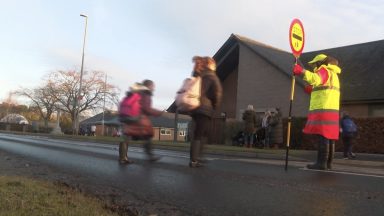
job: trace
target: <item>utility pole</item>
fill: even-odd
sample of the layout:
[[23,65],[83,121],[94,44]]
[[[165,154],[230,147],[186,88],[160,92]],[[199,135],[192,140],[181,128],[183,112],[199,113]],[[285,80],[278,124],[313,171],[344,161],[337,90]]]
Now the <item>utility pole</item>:
[[106,92],[107,78],[107,74],[105,74],[105,78],[104,89],[104,96],[103,107],[102,122],[102,136],[104,136],[105,126],[104,122],[105,114],[105,108],[106,96]]
[[84,15],[85,14],[81,14],[79,15],[85,18],[85,28],[83,41],[82,58],[80,76],[80,83],[78,95],[75,99],[74,107],[75,109],[76,114],[75,119],[75,130],[76,134],[78,134],[79,124],[79,112],[80,106],[77,104],[80,104],[80,100],[82,99],[82,80],[83,74],[84,58],[84,54],[86,38],[87,28],[87,22],[88,16]]

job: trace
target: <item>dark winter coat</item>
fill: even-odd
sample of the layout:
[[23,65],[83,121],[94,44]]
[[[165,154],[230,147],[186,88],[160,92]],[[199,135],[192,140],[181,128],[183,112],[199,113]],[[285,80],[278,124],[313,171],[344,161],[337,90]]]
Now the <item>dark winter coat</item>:
[[201,73],[202,82],[201,93],[201,103],[199,107],[192,111],[192,115],[196,114],[200,114],[212,117],[216,109],[217,110],[221,104],[222,96],[222,88],[221,83],[219,79],[214,71],[212,71],[208,70]]
[[160,116],[162,113],[162,111],[152,108],[152,92],[146,90],[141,92],[141,102],[140,100],[141,110],[142,114],[148,116]]
[[284,142],[283,137],[283,125],[281,113],[280,112],[272,115],[270,124],[273,128],[272,129],[271,140],[271,144],[281,144]]
[[[340,122],[340,126],[342,130],[341,129],[342,135],[342,137],[352,138],[357,136],[357,127],[356,125],[350,116],[346,115],[344,115]],[[356,131],[348,131],[347,124],[348,121],[351,121],[355,130]]]
[[243,114],[242,118],[244,121],[244,132],[249,133],[255,133],[257,122],[256,115],[255,111],[251,110],[246,110]]

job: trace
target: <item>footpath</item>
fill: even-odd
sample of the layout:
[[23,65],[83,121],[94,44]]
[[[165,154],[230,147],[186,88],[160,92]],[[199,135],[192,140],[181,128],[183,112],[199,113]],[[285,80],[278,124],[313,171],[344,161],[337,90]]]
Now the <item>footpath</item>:
[[[336,172],[360,175],[370,175],[384,178],[384,154],[378,154],[356,153],[356,159],[343,159],[343,152],[336,152],[333,162],[333,168],[331,172]],[[216,146],[212,146],[208,145],[205,151],[206,154],[211,156],[218,155],[233,158],[240,158],[244,161],[260,163],[280,165],[285,166],[286,150],[284,149],[254,149],[250,150],[239,146],[238,149],[231,148],[230,150],[221,149]],[[306,169],[306,165],[315,162],[317,155],[317,151],[301,150],[289,150],[288,165],[302,169]],[[187,151],[189,149],[172,146],[155,145],[154,148],[182,151]]]

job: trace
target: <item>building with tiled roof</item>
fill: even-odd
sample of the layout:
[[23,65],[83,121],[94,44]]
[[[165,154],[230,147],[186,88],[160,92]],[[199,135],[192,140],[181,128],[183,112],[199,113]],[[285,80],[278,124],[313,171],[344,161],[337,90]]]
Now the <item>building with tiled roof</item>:
[[[262,112],[268,109],[280,108],[284,117],[288,117],[291,86],[291,77],[292,69],[295,59],[291,53],[267,45],[239,35],[232,34],[216,53],[213,57],[217,63],[217,73],[222,83],[224,92],[221,110],[217,114],[218,116],[225,112],[227,118],[240,119],[242,113],[250,103],[257,109]],[[340,77],[341,83],[341,110],[347,110],[353,117],[369,117],[384,116],[384,40],[303,53],[299,60],[304,63],[305,67],[309,68],[306,63],[316,55],[320,53],[331,55],[338,59],[342,70]],[[298,78],[295,87],[295,94],[292,112],[292,116],[298,116],[305,117],[307,113],[309,104],[309,95],[304,92],[304,82]],[[174,111],[174,104],[167,110]]]
[[[178,120],[179,121],[175,122],[175,114],[171,113],[165,113],[161,116],[157,117],[150,117],[154,130],[154,140],[173,141],[175,136],[175,132],[174,128],[177,128],[177,141],[183,141],[187,140],[188,133],[190,122],[190,117],[182,115],[178,115]],[[84,131],[89,130],[92,125],[96,125],[96,134],[102,134],[103,120],[104,122],[104,134],[108,136],[109,135],[111,136],[117,130],[119,130],[120,124],[118,117],[118,113],[114,112],[106,111],[103,117],[103,112],[84,120],[85,121],[80,122],[80,126]]]

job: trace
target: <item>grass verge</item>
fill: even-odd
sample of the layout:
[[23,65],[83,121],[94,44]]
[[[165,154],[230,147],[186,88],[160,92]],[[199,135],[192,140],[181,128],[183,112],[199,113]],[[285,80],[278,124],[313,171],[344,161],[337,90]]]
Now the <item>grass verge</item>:
[[88,197],[64,185],[34,180],[22,177],[4,176],[0,176],[0,215],[2,216],[37,215],[59,215],[96,215],[100,216],[105,215],[118,215],[105,208],[101,201],[91,197]]

